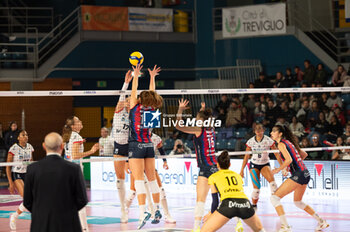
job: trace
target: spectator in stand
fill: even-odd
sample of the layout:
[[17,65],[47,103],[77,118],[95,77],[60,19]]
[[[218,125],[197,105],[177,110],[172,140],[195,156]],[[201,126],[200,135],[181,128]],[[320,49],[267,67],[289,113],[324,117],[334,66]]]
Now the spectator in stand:
[[322,106],[323,106],[322,109],[325,105],[326,107],[327,99],[328,101],[328,97],[327,93],[322,93],[320,98],[318,100],[319,105]]
[[[311,159],[316,160],[327,159],[328,157],[327,153],[326,153],[323,151],[309,151],[308,154],[310,158]],[[311,146],[309,147],[322,147],[322,145],[320,141],[320,135],[318,133],[314,133],[311,138]]]
[[275,106],[273,100],[268,100],[268,102],[265,117],[265,122],[264,126],[269,127],[267,128],[271,128],[273,127],[275,123],[277,118],[276,118],[280,111],[280,110],[279,106]]
[[99,139],[99,155],[102,156],[113,156],[113,154],[114,144],[113,139],[110,138],[108,129],[106,127],[102,127],[100,133],[101,133],[101,137]]
[[316,83],[320,83],[322,86],[326,86],[327,84],[327,73],[324,68],[324,65],[321,63],[320,62],[317,66],[316,76],[315,77],[315,81]]
[[256,101],[255,104],[255,108],[253,112],[254,114],[254,121],[260,123],[263,121],[265,114],[266,110],[266,106],[259,101]]
[[3,150],[4,150],[5,154],[6,153],[6,149],[5,145],[4,136],[3,130],[2,123],[0,123],[0,151]]
[[336,107],[334,110],[335,115],[336,115],[338,120],[343,127],[346,125],[346,120],[344,114],[339,107]]
[[274,82],[274,88],[287,88],[288,86],[288,82],[283,75],[282,72],[277,72],[276,74],[276,78]]
[[178,139],[177,139],[174,144],[173,150],[169,153],[169,155],[184,154],[191,154],[192,152],[190,148],[189,148],[184,144],[183,144],[182,140]]
[[237,104],[239,109],[240,108],[241,109],[242,108],[242,104],[240,99],[238,95],[234,95],[232,98],[232,101],[235,101]]
[[218,115],[216,119],[219,120],[221,120],[221,126],[224,127],[225,127],[226,119],[226,114],[224,110],[225,109],[219,108],[218,107],[219,113],[218,111]]
[[288,95],[289,99],[288,100],[289,104],[289,108],[290,108],[296,112],[300,109],[300,99],[296,97],[296,94],[294,93],[289,93],[289,97]]
[[349,121],[346,125],[344,134],[342,135],[343,141],[347,141],[347,140],[350,136],[350,126]]
[[304,68],[305,66],[304,73],[304,77],[303,75],[304,80],[303,81],[309,86],[311,86],[312,82],[313,84],[315,80],[316,71],[315,67],[311,64],[309,60],[305,60],[304,63]]
[[5,134],[4,139],[6,150],[8,151],[11,146],[17,142],[18,132],[19,132],[18,127],[16,121],[11,121],[9,125],[9,129]]
[[241,119],[242,113],[240,109],[238,108],[238,104],[236,102],[232,102],[228,110],[226,120],[226,127],[235,127],[242,121]]
[[343,86],[345,78],[347,75],[347,74],[346,70],[345,70],[343,65],[338,65],[337,69],[334,72],[332,76],[332,85],[336,87],[338,87]]
[[290,122],[286,121],[286,119],[281,116],[279,116],[278,115],[277,120],[275,125],[279,125],[283,127],[284,126],[285,127],[289,127],[289,123]]
[[259,79],[255,80],[254,84],[255,88],[270,88],[270,84],[266,77],[265,73],[264,72],[260,72],[259,75]]
[[[339,150],[333,150],[332,155],[332,160],[350,160],[350,155],[349,150],[341,149]],[[335,147],[336,146],[344,146],[346,145],[342,137],[338,137],[336,141]]]
[[320,112],[319,115],[318,119],[315,124],[314,126],[315,130],[315,131],[322,135],[326,133],[329,126],[329,123],[326,121],[324,112]]
[[303,80],[303,77],[304,73],[302,71],[299,66],[295,66],[294,69],[294,79],[296,82],[297,86],[300,86],[300,82],[301,84]]
[[329,126],[327,130],[327,140],[331,142],[331,143],[335,143],[337,137],[342,135],[343,133],[343,128],[339,122],[335,114],[331,118],[331,123],[330,121]]
[[286,70],[285,79],[288,85],[288,87],[291,87],[296,86],[296,80],[294,75],[292,75],[292,71],[291,68],[287,68]]
[[310,111],[309,111],[307,116],[307,120],[313,121],[315,122],[318,118],[319,112],[318,105],[316,100],[315,100],[313,101],[312,102],[311,107]]
[[276,96],[276,103],[277,105],[281,105],[282,102],[287,101],[288,101],[288,99],[285,93],[278,93]]
[[293,134],[299,138],[300,139],[304,134],[304,127],[301,123],[297,121],[297,117],[295,116],[292,117],[292,122],[289,126],[289,128]]
[[253,94],[249,94],[248,97],[248,99],[242,104],[247,107],[248,111],[252,112],[253,110],[254,112],[255,104],[255,95]]
[[335,92],[331,92],[330,95],[331,96],[327,99],[326,106],[330,108],[331,109],[335,107],[342,107],[342,99],[338,96],[337,95]]
[[229,108],[231,102],[230,101],[228,98],[229,97],[225,94],[224,94],[221,96],[221,100],[220,100],[215,108],[216,112],[220,112],[219,111],[220,108],[224,110],[225,114],[227,113],[227,109]]
[[299,121],[303,123],[306,121],[309,110],[309,101],[307,100],[303,100],[302,105],[302,106],[298,111],[296,115],[296,116],[298,120]]
[[242,115],[241,119],[242,119],[240,123],[240,127],[251,128],[253,121],[253,115],[248,111],[247,107],[242,107]]
[[288,106],[288,102],[287,101],[283,101],[285,102],[282,102],[280,106],[281,108],[281,110],[280,115],[284,118],[285,118],[287,122],[291,122],[292,121],[292,117],[295,115],[295,111],[294,110],[289,108]]
[[303,137],[301,140],[300,144],[300,148],[307,148],[311,146],[309,139],[307,137]]

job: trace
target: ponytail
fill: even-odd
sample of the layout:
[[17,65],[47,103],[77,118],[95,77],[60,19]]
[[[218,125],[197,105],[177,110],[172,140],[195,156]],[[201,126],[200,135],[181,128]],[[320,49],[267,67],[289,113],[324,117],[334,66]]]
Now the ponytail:
[[298,143],[297,142],[296,138],[295,136],[287,126],[275,125],[274,127],[278,129],[278,131],[282,133],[282,135],[285,139],[290,141],[295,147],[299,152],[301,150]]
[[74,124],[74,116],[70,116],[72,117],[67,118],[66,123],[63,128],[62,130],[62,134],[63,142],[65,143],[69,142],[72,132],[72,130],[71,126],[75,125]]
[[225,150],[219,155],[217,160],[221,169],[228,169],[230,165],[230,158],[227,150]]

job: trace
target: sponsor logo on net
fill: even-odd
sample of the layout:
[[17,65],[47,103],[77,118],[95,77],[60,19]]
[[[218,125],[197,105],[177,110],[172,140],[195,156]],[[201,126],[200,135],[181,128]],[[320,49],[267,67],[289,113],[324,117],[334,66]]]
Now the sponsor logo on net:
[[161,126],[166,127],[177,127],[175,126],[184,127],[221,127],[222,122],[220,121],[222,120],[217,120],[214,118],[210,118],[206,120],[202,121],[203,120],[196,120],[196,118],[192,118],[192,115],[181,115],[185,117],[187,116],[191,116],[185,119],[177,120],[175,117],[179,115],[171,114],[164,114],[162,118],[161,115],[162,113],[158,110],[156,111],[145,111],[143,114],[143,127],[146,128],[160,128]]

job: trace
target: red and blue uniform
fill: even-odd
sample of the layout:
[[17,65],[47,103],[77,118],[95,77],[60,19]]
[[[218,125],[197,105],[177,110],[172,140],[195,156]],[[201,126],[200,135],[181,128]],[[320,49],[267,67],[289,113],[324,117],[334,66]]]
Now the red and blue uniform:
[[[289,170],[292,176],[290,178],[296,182],[303,185],[308,183],[310,179],[310,175],[309,172],[300,156],[298,151],[295,147],[289,140],[283,139],[280,141],[284,144],[292,159],[292,161],[290,165],[289,166]],[[285,160],[282,153],[281,152],[281,157],[284,161]]]
[[208,178],[209,178],[209,176],[217,171],[217,167],[216,166],[217,162],[215,154],[215,132],[213,128],[202,128],[201,131],[202,129],[200,136],[196,137],[195,135],[194,140],[194,142],[196,154],[197,163],[200,170],[199,176],[204,176]]
[[150,107],[145,107],[140,104],[136,104],[132,109],[130,109],[129,117],[130,121],[130,125],[129,142],[133,142],[133,141],[145,143],[152,143],[150,136],[150,128],[143,128],[143,116],[145,111],[150,111],[153,109]]
[[131,158],[143,159],[148,158],[154,158],[155,156],[153,145],[151,138],[150,128],[143,128],[143,118],[144,112],[154,110],[150,107],[145,107],[140,104],[136,104],[130,111],[129,116],[130,121],[129,140],[128,138],[129,146],[128,157]]

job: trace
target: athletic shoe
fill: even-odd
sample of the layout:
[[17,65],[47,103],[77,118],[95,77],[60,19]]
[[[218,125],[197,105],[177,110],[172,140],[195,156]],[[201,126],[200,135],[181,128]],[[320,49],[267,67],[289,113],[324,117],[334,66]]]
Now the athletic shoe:
[[244,230],[243,231],[243,226],[241,220],[239,220],[236,225],[235,230],[235,232],[243,232]]
[[128,212],[125,210],[121,210],[121,223],[127,223],[128,221]]
[[16,230],[16,222],[17,218],[14,213],[10,215],[10,222],[9,226],[10,224],[10,229],[12,230]]
[[292,232],[292,230],[290,226],[288,225],[281,225],[281,227],[279,231],[277,232]]
[[330,226],[329,225],[324,219],[322,222],[319,222],[315,230],[316,231],[321,231],[326,228]]
[[170,215],[165,215],[165,222],[167,223],[171,223],[175,224],[176,222],[175,218],[174,220]]
[[138,225],[137,229],[141,229],[146,223],[150,218],[151,216],[151,214],[147,212],[146,213],[145,211],[143,216],[139,221],[139,227]]
[[156,210],[154,217],[154,218],[151,223],[154,224],[158,224],[159,223],[161,218],[162,218],[162,216],[159,210]]

